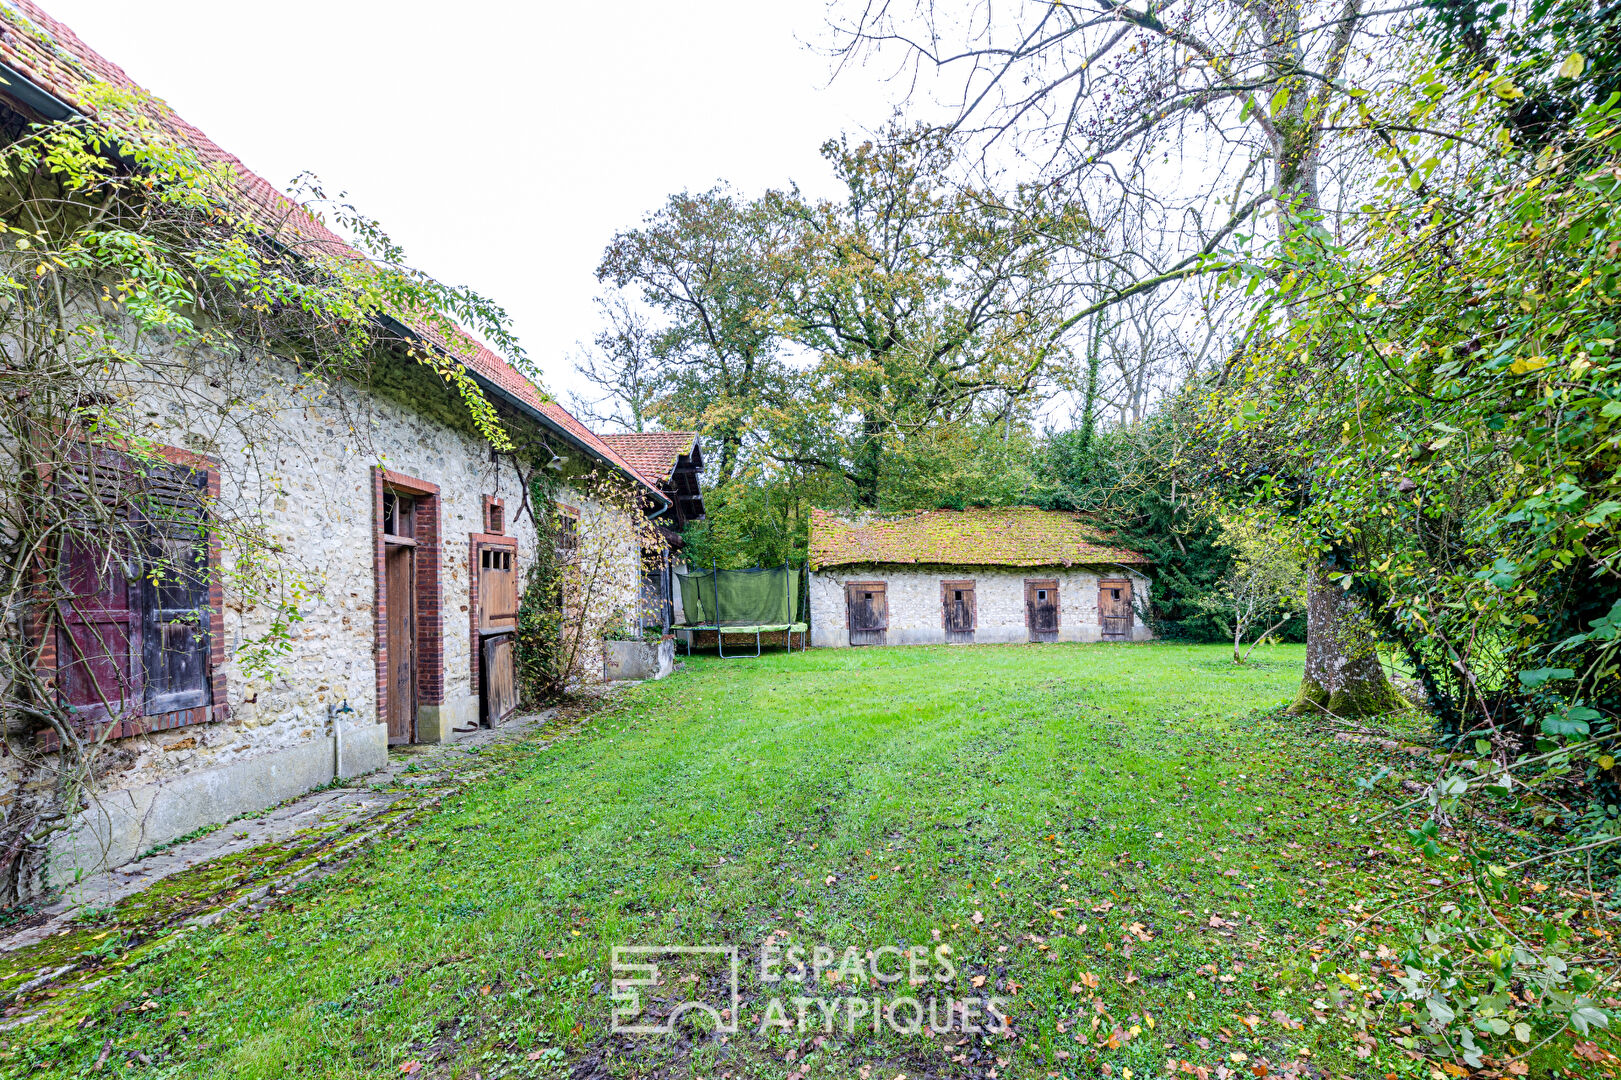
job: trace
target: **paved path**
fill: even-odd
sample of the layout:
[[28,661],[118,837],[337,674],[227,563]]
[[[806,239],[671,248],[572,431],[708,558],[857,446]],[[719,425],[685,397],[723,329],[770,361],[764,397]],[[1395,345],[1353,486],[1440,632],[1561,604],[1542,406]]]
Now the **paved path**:
[[[89,909],[108,908],[178,873],[263,846],[289,844],[314,834],[331,841],[307,852],[319,858],[298,860],[298,872],[279,876],[272,869],[269,883],[248,894],[227,890],[214,914],[257,898],[314,869],[350,855],[374,837],[389,830],[389,810],[408,806],[416,812],[426,808],[480,765],[478,749],[522,736],[557,716],[556,709],[516,717],[497,728],[462,734],[455,743],[396,747],[390,751],[388,764],[375,772],[346,781],[344,786],[320,790],[230,823],[206,835],[78,882],[25,926],[0,940],[0,953],[15,951],[65,931],[75,917]],[[208,911],[192,909],[181,922],[207,921]]]

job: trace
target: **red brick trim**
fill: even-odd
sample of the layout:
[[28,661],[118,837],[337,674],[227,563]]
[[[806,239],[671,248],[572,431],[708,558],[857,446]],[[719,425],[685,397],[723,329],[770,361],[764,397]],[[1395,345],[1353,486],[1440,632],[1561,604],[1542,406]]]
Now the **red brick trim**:
[[[210,630],[209,676],[211,705],[165,713],[127,717],[116,721],[102,721],[84,726],[83,737],[92,740],[112,740],[205,723],[225,721],[230,715],[227,680],[224,670],[226,660],[221,547],[217,531],[208,531]],[[218,501],[221,491],[218,459],[176,447],[160,445],[151,448],[168,463],[204,472],[206,479],[206,491],[210,504]],[[52,683],[58,660],[57,633],[46,633],[48,622],[36,604],[27,628],[35,647],[35,670],[52,673]],[[60,739],[54,730],[46,729],[36,737],[39,748],[47,752],[60,747]],[[42,591],[49,585],[42,571],[35,569],[32,585]],[[50,482],[49,469],[41,478]]]
[[483,495],[482,526],[486,534],[501,535],[506,535],[505,523],[506,524],[504,500],[498,497]]
[[517,538],[513,536],[485,533],[469,533],[469,558],[468,603],[470,635],[469,684],[472,695],[476,697],[481,693],[481,658],[482,636],[480,632],[479,588],[480,550],[486,547],[497,547],[512,551],[514,559],[514,573],[517,574]]
[[[372,489],[374,546],[374,644],[377,712],[379,720],[387,715],[387,600],[384,535],[382,528],[384,490],[390,490],[413,496],[417,499],[413,539],[417,540],[416,559],[417,705],[441,705],[444,699],[443,639],[440,562],[439,488],[436,484],[374,465]],[[411,718],[411,741],[415,742],[415,717]]]

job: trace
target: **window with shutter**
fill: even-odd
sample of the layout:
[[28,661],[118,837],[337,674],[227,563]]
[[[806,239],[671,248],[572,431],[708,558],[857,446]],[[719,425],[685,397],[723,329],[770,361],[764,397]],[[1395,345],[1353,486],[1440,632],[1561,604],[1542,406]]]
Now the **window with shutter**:
[[[61,544],[62,585],[55,663],[58,692],[85,725],[116,724],[110,738],[211,719],[217,681],[211,649],[219,615],[213,602],[210,569],[212,553],[206,525],[207,503],[214,482],[209,470],[181,465],[148,465],[101,452],[74,460],[59,470],[54,481],[69,500],[86,502],[86,519],[128,521],[128,531],[98,543],[83,533]],[[115,549],[133,538],[134,550],[122,553]]]

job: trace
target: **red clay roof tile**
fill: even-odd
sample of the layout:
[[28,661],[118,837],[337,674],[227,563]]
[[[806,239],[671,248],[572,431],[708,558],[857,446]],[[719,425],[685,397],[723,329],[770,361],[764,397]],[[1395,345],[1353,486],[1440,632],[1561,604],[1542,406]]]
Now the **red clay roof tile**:
[[670,478],[681,455],[690,453],[697,436],[695,432],[631,432],[603,434],[600,439],[635,468],[642,479],[656,486]]

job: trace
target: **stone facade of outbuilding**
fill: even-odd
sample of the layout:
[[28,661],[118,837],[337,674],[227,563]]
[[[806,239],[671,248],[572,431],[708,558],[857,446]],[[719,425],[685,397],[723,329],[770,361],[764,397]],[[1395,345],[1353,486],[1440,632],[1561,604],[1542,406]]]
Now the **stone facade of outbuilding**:
[[811,640],[813,646],[956,644],[1005,644],[1039,642],[1142,641],[1152,636],[1147,616],[1151,587],[1146,556],[1113,543],[1103,529],[1081,515],[1024,506],[844,516],[821,510],[812,511],[809,544]]
[[[1026,615],[1026,582],[1037,579],[1057,581],[1059,620],[1056,639],[1061,642],[1093,642],[1103,640],[1098,601],[1100,581],[1125,578],[1133,582],[1133,592],[1143,605],[1149,601],[1151,582],[1143,573],[1122,567],[1034,568],[1011,571],[1004,567],[973,566],[921,567],[904,563],[830,567],[812,574],[810,586],[811,644],[815,647],[846,647],[851,643],[846,616],[846,584],[879,581],[887,584],[889,616],[885,645],[947,644],[941,594],[942,582],[974,581],[978,619],[972,644],[1018,644],[1032,641]],[[1130,640],[1141,641],[1153,637],[1140,610],[1130,633]]]

